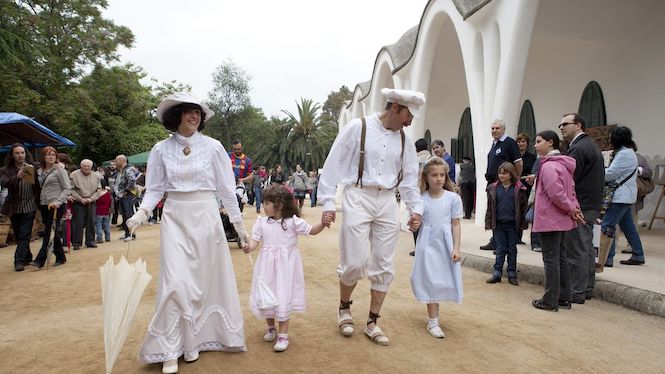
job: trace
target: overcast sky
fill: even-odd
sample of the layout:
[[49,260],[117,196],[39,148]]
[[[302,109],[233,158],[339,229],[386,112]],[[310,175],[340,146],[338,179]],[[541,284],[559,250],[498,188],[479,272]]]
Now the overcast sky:
[[264,109],[265,115],[279,114],[282,109],[296,112],[295,100],[310,98],[323,104],[330,92],[345,84],[352,91],[356,84],[370,79],[376,55],[381,47],[394,43],[410,28],[418,24],[427,0],[347,0],[323,1],[285,0],[281,1],[205,0],[109,0],[109,6],[103,16],[131,29],[135,36],[135,43],[132,49],[120,48],[121,61],[134,63],[161,82],[174,80],[192,85],[194,95],[205,98],[212,87],[212,73],[228,56],[251,76],[251,97],[253,105]]

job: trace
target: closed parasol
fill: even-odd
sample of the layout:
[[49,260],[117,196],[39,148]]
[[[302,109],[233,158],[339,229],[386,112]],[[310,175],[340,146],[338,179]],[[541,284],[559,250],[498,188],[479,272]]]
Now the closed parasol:
[[152,277],[146,270],[146,262],[140,258],[130,265],[123,255],[117,265],[115,264],[112,255],[105,264],[100,267],[104,329],[104,338],[106,359],[105,363],[106,373],[111,373],[114,363],[120,352],[125,340],[132,320],[142,296]]

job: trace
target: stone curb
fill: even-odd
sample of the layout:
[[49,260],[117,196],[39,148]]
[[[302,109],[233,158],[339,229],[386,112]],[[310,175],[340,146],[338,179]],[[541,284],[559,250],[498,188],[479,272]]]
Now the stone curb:
[[[609,281],[597,279],[595,284],[593,297],[598,299],[618,305],[647,314],[661,317],[665,317],[665,295],[650,291],[624,285]],[[493,270],[494,259],[471,254],[462,253],[461,265],[470,267],[491,274]],[[518,264],[519,280],[541,285],[544,283],[544,271],[543,267],[522,264]]]

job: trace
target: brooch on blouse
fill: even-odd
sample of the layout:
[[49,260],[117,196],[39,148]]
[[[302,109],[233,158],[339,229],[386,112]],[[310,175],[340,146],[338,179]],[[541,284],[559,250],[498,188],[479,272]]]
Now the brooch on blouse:
[[185,156],[188,156],[191,152],[191,150],[189,146],[186,146],[183,148],[183,152]]

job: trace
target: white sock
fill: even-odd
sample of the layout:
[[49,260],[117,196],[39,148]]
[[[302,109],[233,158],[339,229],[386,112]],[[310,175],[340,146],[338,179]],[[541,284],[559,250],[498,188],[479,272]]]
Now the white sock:
[[428,328],[434,327],[439,325],[439,323],[438,318],[430,318],[428,321]]
[[288,333],[279,333],[278,336],[278,338],[287,339],[288,339]]

